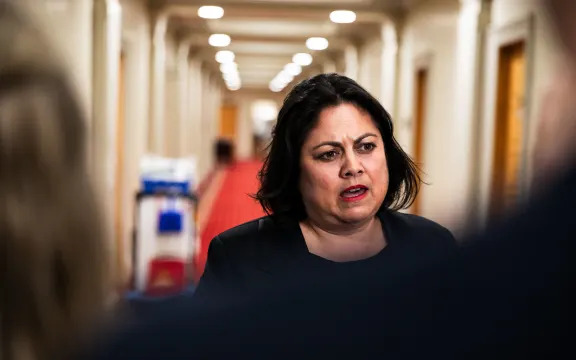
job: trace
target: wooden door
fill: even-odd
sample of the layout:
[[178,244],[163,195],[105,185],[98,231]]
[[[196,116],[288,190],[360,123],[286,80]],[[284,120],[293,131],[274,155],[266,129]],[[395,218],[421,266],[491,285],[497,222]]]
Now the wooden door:
[[234,142],[236,137],[237,121],[237,105],[223,105],[220,110],[220,136],[228,139]]
[[[415,113],[414,122],[414,160],[419,167],[422,167],[424,159],[424,155],[423,151],[424,147],[424,131],[427,107],[426,105],[428,82],[428,69],[421,69],[417,71],[415,79],[415,108],[414,115]],[[412,206],[412,212],[415,214],[420,214],[421,210],[420,200],[421,196],[418,195],[415,200]]]
[[523,41],[501,48],[499,54],[499,67],[495,124],[492,189],[490,213],[492,217],[497,217],[514,206],[519,199],[519,181],[521,161],[524,115],[525,81],[525,45]]
[[124,207],[123,200],[124,160],[125,116],[125,57],[123,52],[120,57],[118,76],[118,102],[116,128],[116,157],[115,180],[114,218],[114,234],[116,242],[117,266],[117,274],[121,280],[125,279],[125,265],[124,261],[125,251],[125,245],[123,237],[124,227],[123,211]]

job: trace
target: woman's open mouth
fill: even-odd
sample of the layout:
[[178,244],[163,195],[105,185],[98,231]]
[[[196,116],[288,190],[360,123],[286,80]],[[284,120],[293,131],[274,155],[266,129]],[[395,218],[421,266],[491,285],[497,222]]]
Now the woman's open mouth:
[[342,200],[350,202],[358,201],[364,198],[368,192],[368,188],[366,186],[362,185],[355,185],[345,189],[345,190],[341,192],[340,196]]

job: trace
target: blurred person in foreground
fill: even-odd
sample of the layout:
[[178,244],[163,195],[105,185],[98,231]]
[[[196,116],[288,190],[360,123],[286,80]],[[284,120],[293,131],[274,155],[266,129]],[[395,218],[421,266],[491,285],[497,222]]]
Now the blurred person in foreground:
[[108,282],[108,267],[104,233],[99,212],[86,170],[85,120],[62,68],[42,35],[15,7],[15,3],[2,0],[0,4],[0,247],[0,284],[2,288],[0,296],[0,357],[4,360],[70,359],[88,341],[105,305]]
[[548,0],[542,2],[550,11],[561,38],[566,46],[569,66],[561,75],[564,81],[553,84],[542,119],[535,159],[537,165],[536,190],[530,203],[503,223],[489,229],[472,241],[457,255],[447,257],[423,270],[384,279],[375,271],[363,271],[365,281],[352,281],[326,273],[322,276],[302,275],[309,287],[304,290],[303,280],[296,286],[280,284],[264,298],[224,302],[198,308],[188,304],[168,309],[146,325],[132,329],[117,338],[103,353],[106,359],[127,358],[151,359],[174,358],[228,358],[232,355],[250,358],[335,358],[367,358],[379,354],[386,359],[467,359],[572,358],[576,355],[573,345],[576,300],[573,292],[576,275],[576,175],[576,114],[571,96],[576,93],[576,30],[571,16],[576,13],[576,2],[572,0]]
[[417,167],[396,141],[390,116],[378,101],[353,80],[339,74],[321,74],[301,82],[288,94],[278,115],[267,157],[260,173],[260,189],[255,196],[268,216],[240,225],[217,236],[210,244],[206,268],[196,291],[196,297],[224,296],[233,293],[249,296],[254,290],[275,282],[281,282],[300,269],[323,270],[347,274],[374,263],[388,264],[400,259],[408,267],[423,264],[436,257],[445,256],[456,249],[455,239],[447,229],[427,219],[397,211],[409,206],[417,195],[421,181]]

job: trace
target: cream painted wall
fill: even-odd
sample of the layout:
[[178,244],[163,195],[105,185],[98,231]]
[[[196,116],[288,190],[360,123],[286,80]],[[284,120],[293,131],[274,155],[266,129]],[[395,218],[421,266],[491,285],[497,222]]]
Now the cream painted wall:
[[62,60],[70,71],[73,83],[76,87],[83,105],[87,112],[88,118],[90,117],[89,110],[92,104],[92,47],[93,25],[93,0],[19,0],[15,2],[24,8],[44,30],[46,34],[54,44]]
[[199,179],[204,179],[207,174],[212,170],[215,164],[214,147],[215,141],[218,135],[219,129],[219,112],[221,101],[221,90],[219,85],[215,78],[212,78],[206,69],[203,68],[201,78],[201,111],[200,132],[201,136],[197,162],[198,166],[198,173]]
[[354,80],[358,80],[358,76],[359,58],[358,49],[355,44],[348,44],[344,51],[345,75],[350,78]]
[[134,226],[134,208],[135,194],[140,189],[139,178],[139,164],[142,155],[146,153],[149,112],[150,52],[150,22],[146,8],[140,0],[121,0],[122,12],[122,49],[125,59],[124,82],[125,89],[124,94],[124,138],[122,139],[124,160],[122,179],[122,205],[123,233],[125,274],[127,274],[132,265],[131,253],[132,249],[131,233]]
[[177,70],[177,44],[172,34],[166,35],[166,61],[164,98],[164,110],[162,119],[162,123],[164,140],[164,152],[161,154],[171,157],[179,157],[180,144],[179,127],[180,118],[179,115],[179,105],[180,81],[184,81],[187,79],[181,79]]
[[359,49],[358,70],[358,83],[374,96],[378,100],[382,100],[382,89],[381,87],[383,66],[383,44],[382,40],[379,36],[366,40]]
[[[202,149],[202,79],[202,63],[200,59],[193,57],[188,61],[188,112],[186,126],[186,131],[188,134],[187,140],[185,146],[185,156],[193,156],[198,163]],[[197,182],[201,181],[200,177]]]
[[382,60],[380,76],[380,95],[379,99],[384,107],[390,114],[394,121],[396,118],[396,104],[398,97],[396,93],[398,82],[398,76],[399,69],[398,65],[399,59],[398,39],[399,33],[398,26],[390,20],[382,24],[381,35],[383,49],[382,50]]
[[401,35],[400,56],[400,78],[398,118],[396,120],[396,135],[402,147],[411,155],[414,150],[414,75],[419,66],[427,67],[429,72],[426,117],[424,127],[423,166],[424,180],[431,185],[425,185],[421,192],[421,214],[453,229],[458,222],[458,214],[451,213],[452,202],[458,201],[458,195],[453,192],[452,173],[456,170],[451,153],[460,151],[453,147],[454,140],[453,123],[460,120],[454,118],[455,76],[454,68],[456,52],[457,18],[459,8],[458,1],[432,0],[423,3],[408,15]]

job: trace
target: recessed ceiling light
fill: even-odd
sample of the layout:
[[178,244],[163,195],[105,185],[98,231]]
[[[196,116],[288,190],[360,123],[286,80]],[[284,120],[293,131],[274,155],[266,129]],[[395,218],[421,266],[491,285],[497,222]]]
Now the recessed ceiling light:
[[227,73],[223,74],[223,79],[228,82],[230,82],[234,81],[235,82],[239,82],[240,80],[239,74],[236,72],[232,73]]
[[216,6],[201,6],[198,10],[198,16],[202,18],[209,19],[218,19],[224,16],[224,11],[222,7]]
[[301,66],[307,66],[311,64],[313,59],[311,55],[307,53],[298,53],[293,56],[292,61],[297,64]]
[[233,73],[237,72],[238,67],[237,63],[233,62],[224,62],[226,63],[221,63],[220,67],[220,71],[223,73]]
[[301,66],[295,63],[289,63],[284,67],[284,71],[293,76],[295,76],[299,75],[302,71],[302,70]]
[[225,34],[212,34],[209,38],[209,43],[211,46],[218,47],[224,47],[229,45],[231,41],[230,36],[229,36]]
[[337,10],[330,13],[330,20],[335,23],[353,23],[356,19],[356,15],[353,11],[345,10]]
[[279,82],[286,84],[290,83],[294,78],[294,76],[287,72],[283,70],[277,76]]
[[215,60],[220,63],[229,63],[233,62],[235,58],[235,54],[231,51],[227,50],[221,50],[216,53]]
[[284,88],[273,82],[272,81],[269,85],[269,89],[273,92],[279,92]]
[[320,37],[312,37],[308,39],[307,38],[306,44],[307,48],[311,50],[324,50],[329,47],[328,46],[329,44],[327,39]]

